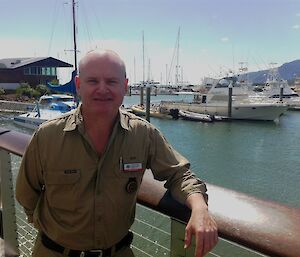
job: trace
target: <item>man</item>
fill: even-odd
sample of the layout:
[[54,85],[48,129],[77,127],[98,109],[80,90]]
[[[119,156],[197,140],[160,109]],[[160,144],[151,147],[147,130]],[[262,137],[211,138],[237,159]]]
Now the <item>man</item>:
[[61,117],[41,125],[33,137],[23,157],[17,181],[16,190],[17,199],[23,206],[30,222],[38,228],[39,234],[34,249],[33,256],[80,256],[84,251],[85,256],[112,256],[125,257],[134,256],[129,246],[133,235],[128,231],[134,220],[135,207],[137,194],[145,169],[150,168],[157,180],[167,180],[165,185],[171,192],[174,198],[192,208],[191,216],[186,228],[185,247],[190,246],[192,235],[196,237],[196,257],[205,255],[217,243],[217,233],[216,224],[209,214],[205,200],[206,196],[206,185],[194,177],[190,170],[188,161],[171,148],[159,131],[149,123],[140,118],[119,109],[127,89],[128,82],[124,63],[118,55],[110,50],[102,52],[90,52],[79,63],[79,74],[76,78],[76,88],[82,102],[77,109]]

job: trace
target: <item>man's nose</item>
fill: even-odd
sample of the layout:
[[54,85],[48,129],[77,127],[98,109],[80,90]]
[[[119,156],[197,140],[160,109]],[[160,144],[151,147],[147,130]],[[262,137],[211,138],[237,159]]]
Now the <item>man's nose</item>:
[[107,83],[103,80],[100,80],[98,84],[97,91],[97,92],[101,93],[105,93],[108,92],[108,87]]

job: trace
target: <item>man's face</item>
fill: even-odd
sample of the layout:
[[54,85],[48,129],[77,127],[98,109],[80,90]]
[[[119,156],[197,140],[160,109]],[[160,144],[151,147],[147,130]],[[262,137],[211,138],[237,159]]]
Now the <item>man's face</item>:
[[80,72],[80,77],[76,79],[76,83],[77,91],[81,98],[83,110],[84,114],[86,112],[103,115],[116,115],[125,95],[128,81],[125,76],[125,72],[118,63],[106,57],[100,58],[90,58],[84,65]]

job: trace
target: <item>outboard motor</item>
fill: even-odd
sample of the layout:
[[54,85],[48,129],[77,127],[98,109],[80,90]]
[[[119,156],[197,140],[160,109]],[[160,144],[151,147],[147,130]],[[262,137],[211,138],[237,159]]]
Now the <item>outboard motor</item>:
[[179,109],[170,109],[170,115],[171,115],[173,119],[177,120],[179,117]]

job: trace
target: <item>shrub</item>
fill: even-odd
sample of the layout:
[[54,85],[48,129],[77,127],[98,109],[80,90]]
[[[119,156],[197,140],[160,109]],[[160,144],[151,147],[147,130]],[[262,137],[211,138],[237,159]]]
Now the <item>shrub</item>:
[[5,94],[5,90],[2,88],[0,88],[0,95],[4,95]]
[[36,91],[39,92],[40,95],[49,94],[50,92],[50,90],[46,87],[48,86],[44,85],[41,84],[36,86]]
[[19,86],[16,90],[16,94],[19,96],[26,96],[30,98],[37,98],[41,95],[40,92],[39,92],[31,87],[28,83],[21,83],[20,88]]

